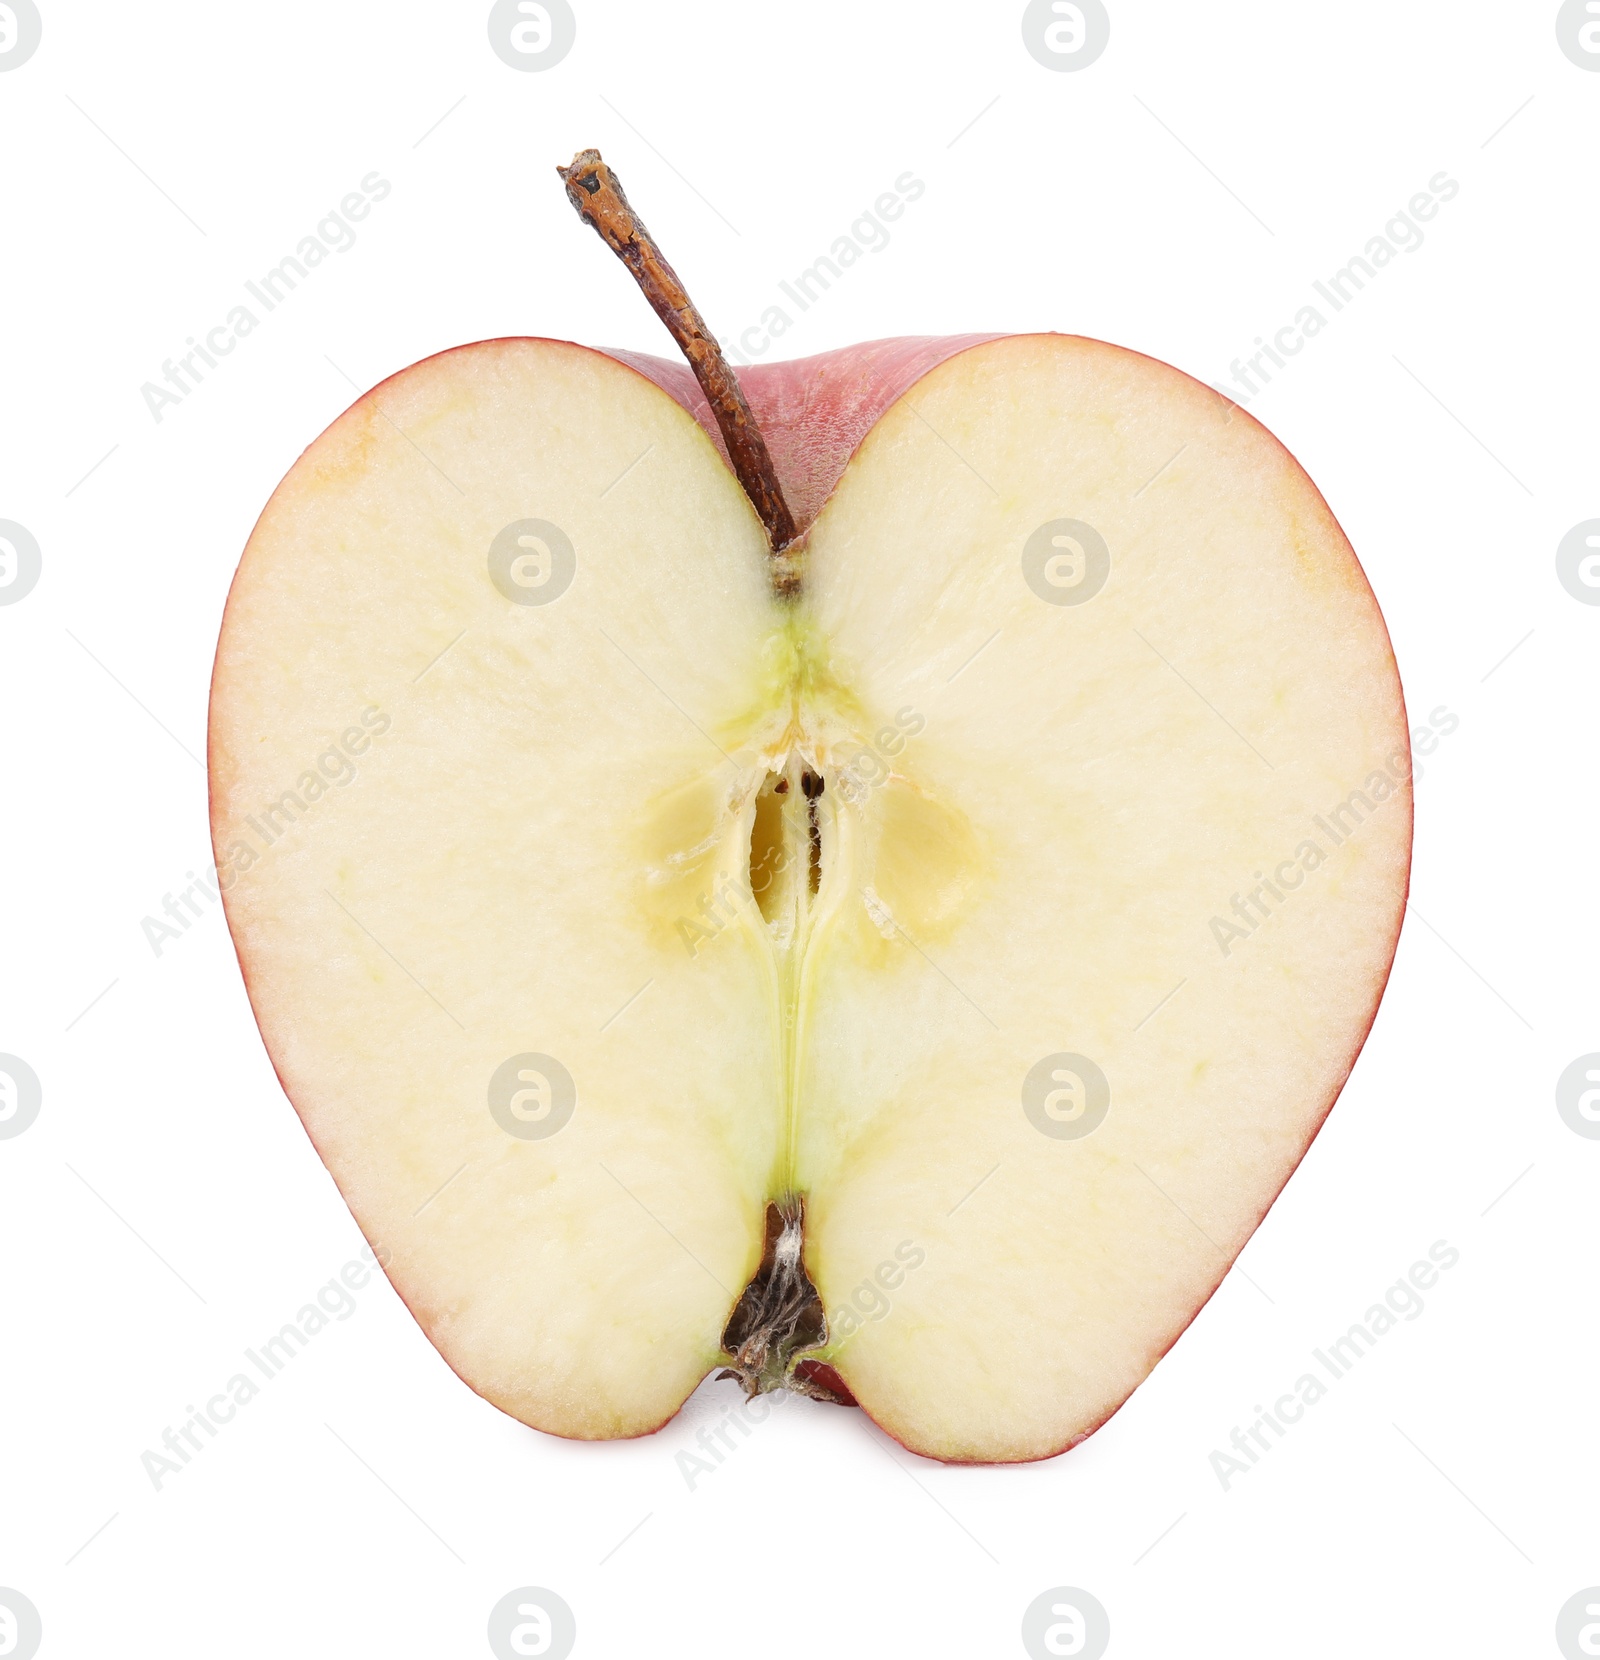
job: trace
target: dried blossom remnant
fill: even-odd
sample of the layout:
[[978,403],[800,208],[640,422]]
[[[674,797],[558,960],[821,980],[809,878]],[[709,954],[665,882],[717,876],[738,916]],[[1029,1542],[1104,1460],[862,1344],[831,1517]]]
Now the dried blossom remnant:
[[722,1339],[723,1350],[732,1365],[718,1376],[737,1378],[748,1397],[780,1388],[844,1404],[855,1404],[832,1369],[807,1362],[802,1356],[827,1341],[827,1323],[821,1301],[803,1265],[804,1198],[794,1194],[767,1206],[764,1259],[728,1320]]

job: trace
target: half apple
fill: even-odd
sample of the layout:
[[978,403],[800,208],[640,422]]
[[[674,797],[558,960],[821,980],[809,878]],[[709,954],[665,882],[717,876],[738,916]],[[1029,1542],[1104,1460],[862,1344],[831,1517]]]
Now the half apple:
[[662,1425],[711,1370],[856,1402],[908,1448],[949,1461],[1038,1459],[1080,1441],[1125,1400],[1205,1302],[1304,1153],[1349,1072],[1378,1006],[1403,914],[1412,826],[1405,707],[1382,617],[1349,544],[1310,479],[1268,432],[1211,389],[1148,357],[1081,337],[1030,336],[880,343],[740,376],[795,519],[783,571],[694,380],[675,366],[538,338],[486,341],[423,360],[357,401],[290,469],[251,536],[227,603],[211,700],[212,829],[230,923],[256,1017],[285,1091],[397,1289],[439,1352],[473,1389],[531,1426],[576,1438],[634,1436]]

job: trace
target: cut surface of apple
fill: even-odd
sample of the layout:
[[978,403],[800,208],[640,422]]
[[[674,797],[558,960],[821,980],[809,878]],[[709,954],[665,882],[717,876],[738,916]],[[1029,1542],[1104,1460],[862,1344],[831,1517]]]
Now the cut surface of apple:
[[1071,336],[888,342],[741,376],[807,530],[797,596],[774,597],[761,525],[694,408],[685,370],[544,339],[486,341],[420,362],[359,400],[297,462],[261,516],[230,594],[216,666],[210,734],[215,854],[253,1007],[282,1084],[398,1291],[447,1362],[482,1396],[539,1429],[593,1439],[653,1430],[718,1366],[730,1318],[763,1261],[770,1204],[805,1207],[795,1245],[827,1319],[763,1384],[817,1361],[906,1447],[952,1461],[1035,1459],[1073,1445],[1125,1401],[1207,1299],[1301,1157],[1352,1066],[1386,982],[1406,894],[1412,812],[1404,703],[1381,615],[1344,535],[1308,477],[1270,434],[1215,392],[1138,353]]

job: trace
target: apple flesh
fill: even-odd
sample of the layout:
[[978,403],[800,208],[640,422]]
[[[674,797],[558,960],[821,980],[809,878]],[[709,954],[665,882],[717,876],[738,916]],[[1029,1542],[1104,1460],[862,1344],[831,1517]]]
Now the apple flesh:
[[[1381,614],[1346,539],[1309,478],[1267,431],[1214,392],[1149,357],[1071,336],[878,342],[740,375],[806,537],[799,596],[774,598],[764,537],[686,369],[546,339],[491,340],[424,360],[357,401],[295,463],[252,534],[229,598],[217,655],[210,729],[213,834],[232,932],[267,1050],[320,1155],[424,1332],[471,1388],[530,1425],[575,1438],[639,1435],[665,1423],[725,1353],[730,1318],[767,1253],[769,1205],[805,1206],[792,1240],[826,1321],[762,1383],[824,1380],[913,1450],[950,1461],[1036,1459],[1075,1444],[1118,1408],[1206,1301],[1296,1165],[1348,1075],[1383,992],[1407,892],[1412,809],[1404,702]],[[318,757],[372,709],[355,777],[319,787]]]

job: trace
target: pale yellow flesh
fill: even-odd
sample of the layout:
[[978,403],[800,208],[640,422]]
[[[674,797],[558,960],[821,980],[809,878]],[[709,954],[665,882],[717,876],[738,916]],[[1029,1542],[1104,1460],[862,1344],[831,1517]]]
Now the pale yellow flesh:
[[[1402,783],[1338,846],[1312,824],[1381,769],[1404,776],[1404,709],[1381,618],[1346,543],[1308,479],[1272,438],[1213,394],[1147,358],[1066,337],[1023,337],[970,349],[927,376],[872,431],[813,530],[804,602],[787,612],[768,597],[759,525],[699,427],[652,384],[603,356],[549,342],[494,342],[423,362],[356,406],[290,472],[249,544],[224,625],[213,704],[214,831],[253,1005],[285,1087],[394,1281],[443,1355],[476,1390],[532,1425],[572,1436],[638,1434],[668,1418],[712,1364],[730,1307],[758,1263],[765,1201],[791,1187],[808,1195],[806,1262],[831,1314],[829,1358],[874,1417],[914,1449],[947,1458],[1020,1459],[1059,1450],[1115,1409],[1194,1314],[1295,1164],[1353,1060],[1383,986],[1405,890],[1411,803]],[[488,545],[506,523],[531,516],[560,524],[578,552],[577,580],[549,606],[511,605],[487,578]],[[1065,516],[1094,524],[1113,553],[1110,581],[1085,605],[1046,605],[1022,580],[1021,548],[1040,523]],[[509,1137],[486,1109],[490,1074],[524,1051],[555,1055],[578,1082],[572,1121],[544,1141]],[[1112,1082],[1109,1116],[1081,1140],[1042,1135],[1020,1104],[1028,1069],[1058,1050],[1091,1056]],[[270,849],[248,825],[372,705],[393,723]],[[1212,923],[1313,836],[1329,856],[1252,936],[1219,947]],[[802,769],[820,772],[821,884],[812,895]]]
[[[844,1306],[907,1239],[928,1256],[862,1318],[834,1361],[872,1414],[910,1445],[949,1457],[1014,1458],[1056,1450],[1112,1412],[1181,1332],[1299,1159],[1362,1043],[1387,972],[1404,896],[1411,830],[1409,789],[1397,786],[1341,848],[1313,825],[1382,767],[1403,780],[1408,752],[1400,688],[1376,603],[1331,515],[1298,465],[1257,425],[1168,367],[1103,345],[1021,338],[970,351],[927,378],[879,423],[843,480],[814,537],[813,606],[841,674],[877,712],[913,706],[927,721],[896,764],[913,787],[966,818],[980,851],[964,901],[938,920],[919,914],[914,866],[874,885],[912,937],[885,941],[850,890],[874,883],[868,867],[851,872],[815,968],[800,1145],[818,1281],[828,1307]],[[1062,516],[1093,524],[1113,554],[1107,586],[1078,607],[1043,604],[1019,577],[1019,550],[1038,524]],[[1028,1069],[1055,1051],[1089,1056],[1111,1082],[1110,1115],[1082,1140],[1042,1136],[1018,1104]],[[1222,954],[1210,918],[1240,924],[1229,905],[1315,836],[1331,856],[1312,876],[1291,868],[1280,914]],[[866,816],[899,805],[892,784],[873,793]]]
[[[767,609],[762,539],[744,498],[694,423],[644,379],[586,350],[532,345],[473,348],[418,365],[351,410],[296,464],[255,531],[230,599],[215,678],[212,749],[215,841],[226,871],[230,845],[260,846],[250,824],[371,704],[392,718],[348,784],[333,788],[227,892],[228,911],[259,1022],[286,1090],[401,1294],[455,1370],[496,1404],[532,1423],[577,1436],[636,1434],[667,1417],[714,1361],[730,1300],[759,1261],[759,1198],[776,1160],[774,1000],[755,960],[692,961],[675,938],[646,928],[633,834],[646,800],[726,765],[707,731],[753,695]],[[487,548],[504,525],[531,516],[559,523],[582,561],[571,590],[549,606],[511,605],[487,578]],[[525,1051],[556,1056],[579,1086],[574,1119],[549,1140],[514,1140],[488,1114],[486,1088],[499,1065]]]

